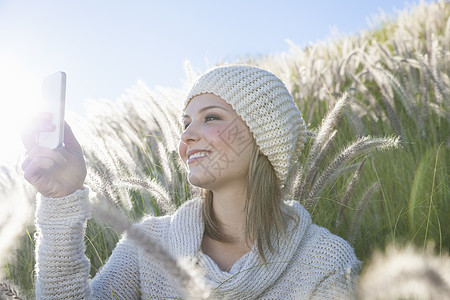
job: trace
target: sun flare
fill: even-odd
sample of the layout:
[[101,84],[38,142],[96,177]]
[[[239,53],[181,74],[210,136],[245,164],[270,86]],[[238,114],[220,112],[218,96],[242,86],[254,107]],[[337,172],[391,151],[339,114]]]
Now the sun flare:
[[2,141],[0,149],[0,164],[15,162],[23,150],[20,139],[20,129],[31,116],[36,111],[37,107],[36,103],[40,96],[40,83],[39,78],[34,77],[16,61],[5,55],[0,55],[0,81],[1,85],[0,90],[0,136]]

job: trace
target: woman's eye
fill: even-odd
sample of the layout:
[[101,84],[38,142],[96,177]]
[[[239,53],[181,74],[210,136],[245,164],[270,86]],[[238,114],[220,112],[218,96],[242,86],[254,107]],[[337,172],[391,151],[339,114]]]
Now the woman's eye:
[[221,119],[217,116],[213,115],[209,115],[205,117],[205,120],[206,122],[216,120],[218,120]]
[[186,130],[189,125],[189,123],[187,123],[183,125],[183,129]]

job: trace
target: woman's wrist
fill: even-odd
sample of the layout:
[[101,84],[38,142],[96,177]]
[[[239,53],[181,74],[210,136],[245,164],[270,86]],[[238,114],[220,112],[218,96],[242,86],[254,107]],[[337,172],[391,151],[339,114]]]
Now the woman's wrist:
[[36,214],[37,220],[47,220],[51,219],[57,221],[62,221],[73,218],[78,218],[81,216],[84,218],[89,216],[91,208],[88,197],[89,193],[89,189],[85,187],[77,190],[71,194],[61,197],[56,198],[54,197],[47,197],[43,195],[38,197]]

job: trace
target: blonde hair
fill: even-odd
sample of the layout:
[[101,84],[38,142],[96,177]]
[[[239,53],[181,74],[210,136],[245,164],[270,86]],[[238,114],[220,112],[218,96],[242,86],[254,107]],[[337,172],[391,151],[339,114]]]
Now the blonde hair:
[[[259,147],[253,141],[253,150],[248,175],[248,179],[247,194],[245,206],[246,217],[245,226],[245,232],[247,243],[256,242],[258,252],[263,261],[266,262],[264,250],[266,248],[272,253],[279,250],[279,243],[280,237],[287,238],[287,219],[295,219],[298,225],[298,219],[293,211],[286,206],[282,200],[281,188],[275,171],[268,158],[259,151]],[[231,240],[221,230],[213,211],[213,194],[211,190],[203,189],[201,194],[203,202],[203,209],[202,213],[205,224],[205,234],[215,240],[225,242]]]

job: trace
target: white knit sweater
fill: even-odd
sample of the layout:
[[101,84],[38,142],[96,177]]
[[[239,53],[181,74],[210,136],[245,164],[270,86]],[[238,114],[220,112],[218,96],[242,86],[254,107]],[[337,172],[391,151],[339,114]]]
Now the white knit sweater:
[[[350,298],[360,265],[348,243],[324,229],[311,223],[310,215],[297,201],[285,202],[299,214],[300,222],[294,231],[293,223],[289,227],[290,240],[281,240],[279,253],[266,254],[268,265],[262,266],[255,247],[235,263],[229,272],[222,271],[211,258],[201,252],[201,243],[204,230],[201,211],[201,200],[195,199],[185,203],[173,216],[150,217],[139,224],[143,229],[176,257],[195,257],[205,273],[205,280],[214,292],[210,298],[227,299],[344,299]],[[177,290],[164,265],[136,247],[133,242],[125,237],[117,245],[108,261],[91,282],[89,278],[89,261],[84,254],[84,232],[89,212],[88,190],[84,189],[66,197],[55,199],[41,197],[38,201],[36,216],[37,230],[37,262],[36,299],[136,299],[183,298],[185,294]]]

